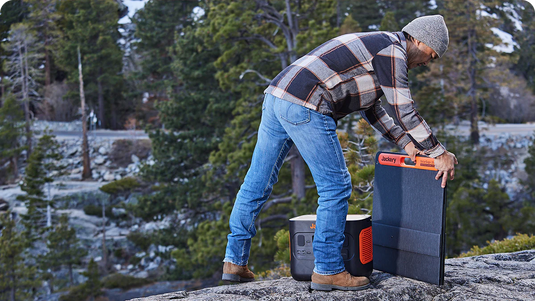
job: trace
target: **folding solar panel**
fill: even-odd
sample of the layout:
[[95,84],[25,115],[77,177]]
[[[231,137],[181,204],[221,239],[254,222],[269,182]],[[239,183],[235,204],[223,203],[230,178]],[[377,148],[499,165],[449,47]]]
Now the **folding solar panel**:
[[373,263],[374,269],[431,283],[442,285],[444,281],[445,235],[446,190],[441,187],[441,181],[434,180],[437,172],[434,166],[434,159],[418,156],[415,163],[406,155],[386,152],[379,152],[376,157],[372,220],[373,234]]

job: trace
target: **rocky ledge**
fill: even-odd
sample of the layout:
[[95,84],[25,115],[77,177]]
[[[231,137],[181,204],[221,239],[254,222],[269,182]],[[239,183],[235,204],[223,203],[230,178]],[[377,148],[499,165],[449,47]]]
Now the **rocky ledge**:
[[465,258],[447,259],[445,266],[445,284],[441,286],[434,285],[402,277],[395,276],[375,270],[370,278],[372,287],[364,291],[351,292],[339,291],[325,292],[310,290],[310,282],[302,282],[287,278],[233,285],[226,285],[188,292],[182,291],[143,298],[132,299],[131,301],[206,300],[278,300],[282,301],[315,300],[327,301],[332,300],[416,300],[450,301],[471,300],[535,300],[535,250],[512,253],[496,254]]

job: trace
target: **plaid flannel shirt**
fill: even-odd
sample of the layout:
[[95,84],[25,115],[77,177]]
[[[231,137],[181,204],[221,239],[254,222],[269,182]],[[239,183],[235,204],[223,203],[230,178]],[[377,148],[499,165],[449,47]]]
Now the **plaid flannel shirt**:
[[[377,130],[388,140],[392,141],[402,148],[412,141],[419,150],[432,157],[437,157],[446,150],[436,138],[425,121],[414,108],[413,102],[409,88],[406,43],[403,32],[370,32],[368,33],[353,33],[340,36],[324,43],[286,68],[274,78],[265,92],[280,98],[332,116],[337,120],[357,110]],[[394,119],[388,115],[381,105],[380,97],[384,95],[395,113]]]

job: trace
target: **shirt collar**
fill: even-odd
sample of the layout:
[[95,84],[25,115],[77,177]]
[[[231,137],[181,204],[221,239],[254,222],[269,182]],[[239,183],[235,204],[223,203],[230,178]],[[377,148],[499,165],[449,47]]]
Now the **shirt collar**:
[[407,50],[407,43],[405,37],[405,35],[401,31],[399,32],[395,32],[395,33],[398,37],[400,41],[402,46],[405,50],[406,52]]

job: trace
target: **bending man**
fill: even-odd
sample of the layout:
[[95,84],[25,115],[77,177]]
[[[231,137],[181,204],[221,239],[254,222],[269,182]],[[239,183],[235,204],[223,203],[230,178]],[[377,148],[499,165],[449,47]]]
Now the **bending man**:
[[[324,290],[338,289],[347,290],[365,289],[369,284],[367,277],[355,277],[346,272],[341,254],[349,198],[352,191],[351,180],[336,132],[336,120],[357,111],[377,130],[386,138],[405,150],[414,162],[416,154],[423,154],[435,158],[437,172],[436,179],[441,181],[444,188],[448,178],[453,179],[456,159],[436,138],[427,124],[414,108],[408,81],[408,70],[428,63],[432,60],[444,56],[449,42],[448,31],[442,16],[434,15],[417,18],[403,28],[401,32],[374,32],[346,34],[326,42],[293,63],[276,76],[266,90],[258,136],[250,168],[238,193],[229,221],[231,233],[228,238],[223,270],[223,280],[238,281],[254,281],[254,275],[247,267],[252,237],[256,235],[255,220],[277,181],[279,170],[290,148],[295,144],[311,171],[319,194],[316,226],[313,244],[315,263],[311,285],[313,289]],[[381,105],[380,98],[384,95],[394,110],[396,116],[390,117]]]

